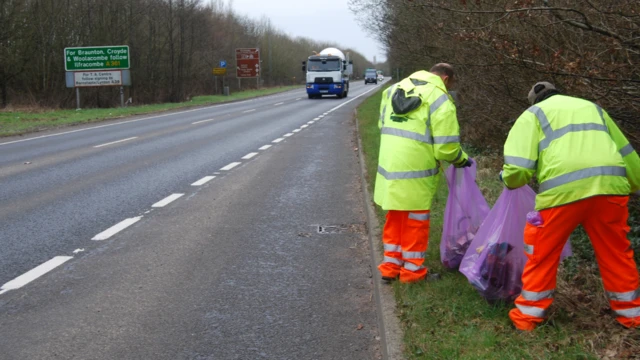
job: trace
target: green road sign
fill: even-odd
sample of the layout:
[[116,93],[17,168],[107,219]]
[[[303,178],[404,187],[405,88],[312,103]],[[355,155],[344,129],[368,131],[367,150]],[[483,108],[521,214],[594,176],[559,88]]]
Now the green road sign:
[[120,46],[108,46],[64,48],[65,62],[65,71],[71,71],[105,70],[114,69],[130,69],[130,59],[129,46],[124,45]]

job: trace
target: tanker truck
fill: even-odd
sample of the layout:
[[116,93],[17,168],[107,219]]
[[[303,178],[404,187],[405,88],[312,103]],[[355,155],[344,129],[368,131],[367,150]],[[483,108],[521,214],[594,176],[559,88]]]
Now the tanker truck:
[[303,61],[302,72],[306,71],[306,89],[309,99],[320,98],[324,95],[335,95],[339,98],[347,97],[349,89],[349,77],[353,63],[339,50],[335,48],[326,48],[319,53],[308,57],[307,62]]

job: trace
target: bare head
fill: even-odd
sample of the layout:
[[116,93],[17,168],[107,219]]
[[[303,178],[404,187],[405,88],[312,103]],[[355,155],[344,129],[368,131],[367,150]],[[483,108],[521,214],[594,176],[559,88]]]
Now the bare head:
[[455,83],[455,75],[453,67],[447,63],[438,63],[431,68],[429,72],[439,76],[442,80],[447,89],[451,89]]

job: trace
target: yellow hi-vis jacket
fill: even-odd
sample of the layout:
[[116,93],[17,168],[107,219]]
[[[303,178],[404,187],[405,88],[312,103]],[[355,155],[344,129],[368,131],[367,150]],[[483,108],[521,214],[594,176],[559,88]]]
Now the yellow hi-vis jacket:
[[426,71],[418,71],[382,93],[379,124],[381,135],[379,160],[373,200],[385,210],[429,210],[437,187],[438,160],[442,160],[458,165],[467,161],[468,157],[462,150],[460,145],[459,126],[457,121],[455,105],[440,77]]
[[503,181],[508,188],[518,188],[528,183],[535,172],[540,186],[536,201],[536,210],[559,206],[597,195],[627,195],[638,190],[640,186],[640,158],[620,130],[605,111],[596,104],[582,99],[560,95],[554,95],[526,110],[517,120],[510,132],[504,147]]

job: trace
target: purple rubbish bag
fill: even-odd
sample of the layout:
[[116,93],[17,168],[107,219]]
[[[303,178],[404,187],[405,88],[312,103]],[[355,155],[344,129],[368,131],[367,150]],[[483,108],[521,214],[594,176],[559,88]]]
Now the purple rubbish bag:
[[441,260],[444,266],[451,269],[457,269],[478,229],[489,212],[489,207],[475,181],[476,177],[476,163],[474,162],[470,167],[458,168],[451,166],[444,171],[449,190],[444,216],[444,221],[440,247]]
[[[505,188],[491,211],[486,218],[469,247],[460,265],[460,270],[487,301],[491,302],[500,301],[512,302],[522,292],[522,274],[527,258],[524,252],[524,229],[527,221],[535,225],[541,225],[542,220],[534,209],[535,205],[535,193],[530,187],[526,186],[515,190],[510,190]],[[571,255],[570,245],[568,241],[561,255],[562,258]]]

